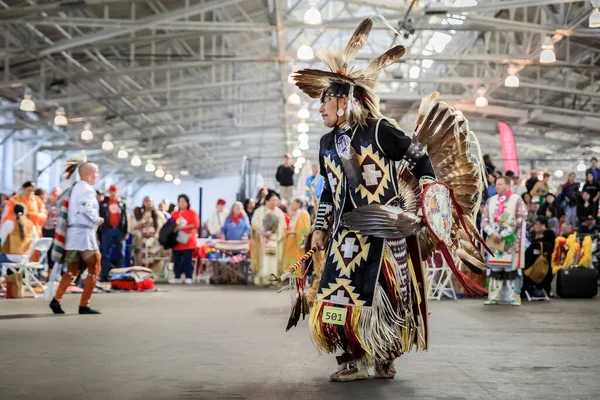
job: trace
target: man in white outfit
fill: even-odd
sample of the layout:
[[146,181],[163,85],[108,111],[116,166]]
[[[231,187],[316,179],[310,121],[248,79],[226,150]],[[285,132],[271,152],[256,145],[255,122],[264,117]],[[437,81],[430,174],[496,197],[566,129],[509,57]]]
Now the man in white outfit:
[[81,179],[73,186],[69,200],[68,211],[68,225],[66,237],[66,261],[68,268],[67,274],[63,275],[54,297],[49,306],[55,314],[64,314],[61,304],[62,297],[71,283],[86,268],[89,274],[85,280],[79,308],[79,314],[100,314],[100,312],[89,307],[91,296],[101,269],[101,257],[98,246],[96,232],[99,225],[103,223],[103,219],[99,215],[99,206],[93,186],[96,182],[98,175],[98,167],[92,163],[83,163],[77,168]]

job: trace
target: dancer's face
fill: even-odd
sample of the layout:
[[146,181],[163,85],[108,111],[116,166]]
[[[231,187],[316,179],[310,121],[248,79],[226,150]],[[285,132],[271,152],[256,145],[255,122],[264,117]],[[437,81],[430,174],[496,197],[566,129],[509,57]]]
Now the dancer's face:
[[[340,98],[328,96],[324,98],[322,105],[321,103],[320,111],[325,127],[332,128],[341,123],[345,121],[345,110],[346,110],[348,101],[347,98]],[[344,115],[340,117],[337,114],[339,109],[344,110]]]

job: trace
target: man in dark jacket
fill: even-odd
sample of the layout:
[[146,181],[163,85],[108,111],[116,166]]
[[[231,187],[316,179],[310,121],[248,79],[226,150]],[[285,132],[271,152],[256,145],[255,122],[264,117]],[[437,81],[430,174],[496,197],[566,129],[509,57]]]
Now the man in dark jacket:
[[289,154],[284,155],[284,163],[278,167],[276,175],[276,181],[280,184],[281,188],[281,198],[286,200],[289,204],[293,196],[294,178],[295,169],[294,169],[292,156]]
[[591,173],[594,177],[594,181],[599,183],[600,179],[600,169],[597,168],[598,163],[598,159],[596,157],[592,157],[590,163],[591,161],[590,169],[589,167],[586,171],[586,178],[588,173]]
[[[104,219],[104,223],[100,226],[99,230],[101,235],[101,248],[102,260],[101,281],[108,281],[110,269],[114,266],[119,269],[122,265],[122,255],[123,245],[128,233],[128,227],[126,207],[125,203],[118,198],[118,188],[114,185],[109,188],[109,197],[100,205],[100,216]],[[114,264],[111,264],[111,249],[113,249],[112,256]]]

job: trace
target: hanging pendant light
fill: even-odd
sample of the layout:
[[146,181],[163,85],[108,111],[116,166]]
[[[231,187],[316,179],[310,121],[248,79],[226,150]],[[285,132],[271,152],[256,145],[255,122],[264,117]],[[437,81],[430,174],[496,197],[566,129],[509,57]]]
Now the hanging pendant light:
[[301,142],[307,142],[309,141],[309,137],[307,133],[301,133],[298,137],[298,141]]
[[292,153],[292,156],[295,157],[300,157],[302,155],[302,151],[298,148],[295,148]]
[[504,85],[505,87],[514,88],[518,88],[519,86],[519,78],[515,75],[510,75],[506,77]]
[[314,5],[310,5],[312,6],[305,12],[304,17],[304,23],[310,25],[320,25],[322,22],[322,17],[320,12]]
[[299,145],[299,149],[305,151],[309,149],[309,145],[308,142],[300,142]]
[[[589,28],[600,28],[600,8],[596,7],[592,12],[590,15],[588,22],[589,22]],[[600,5],[600,3],[597,3],[597,5]]]
[[85,125],[84,130],[81,132],[81,136],[80,137],[82,141],[89,141],[93,140],[94,137],[92,132],[91,129],[91,125],[88,121]]
[[114,149],[114,145],[111,140],[111,136],[109,135],[105,135],[104,140],[102,144],[102,149],[105,151],[111,151]]
[[155,177],[159,178],[163,178],[165,176],[165,172],[160,168],[156,170],[154,174],[155,176]]
[[475,102],[475,106],[479,108],[487,107],[488,105],[488,101],[486,97],[485,96],[485,91],[486,91],[484,87],[481,87],[477,92],[478,96]]
[[290,95],[287,100],[287,103],[291,105],[299,105],[301,100],[299,95],[296,93],[294,93]]
[[187,176],[189,175],[189,171],[185,170],[181,170],[180,173],[181,176]]
[[556,62],[556,56],[554,50],[554,45],[550,36],[545,36],[543,39],[541,49],[542,47],[542,52],[540,53],[540,57],[539,59],[540,63],[544,63],[544,64]]
[[139,156],[138,155],[134,155],[131,160],[131,165],[135,167],[137,167],[141,166],[142,162]]
[[544,63],[544,64],[557,62],[556,61],[556,56],[554,50],[546,49],[547,50],[543,50],[540,54],[540,60],[539,58],[540,63]]
[[145,171],[148,172],[154,172],[156,168],[150,160],[148,160],[146,165],[145,167]]
[[180,178],[176,178],[173,180],[173,184],[175,185],[179,185],[181,184],[181,180]]
[[118,158],[123,159],[124,159],[128,158],[129,154],[125,149],[120,149],[118,153]]
[[309,61],[314,59],[314,52],[312,48],[308,45],[301,45],[297,52],[297,59],[300,60],[305,61]]
[[68,124],[68,120],[65,114],[65,111],[63,107],[58,107],[56,110],[54,122],[55,127],[56,126],[67,126]]
[[302,156],[300,156],[297,158],[297,162],[301,162],[299,163],[304,164],[306,162],[306,158]]
[[302,122],[298,124],[297,131],[300,133],[305,133],[309,132],[309,127],[307,123],[306,122]]
[[35,103],[32,99],[32,96],[31,91],[27,86],[25,89],[24,97],[20,104],[20,109],[23,111],[27,112],[31,112],[35,111]]
[[300,109],[297,114],[298,118],[305,120],[309,119],[310,115],[309,110],[306,108],[304,107]]
[[504,86],[507,87],[511,88],[515,88],[519,87],[519,79],[517,75],[517,68],[514,66],[509,66],[508,71],[508,75],[505,80]]
[[164,176],[164,180],[168,182],[172,182],[174,179],[174,178],[171,174],[167,174]]

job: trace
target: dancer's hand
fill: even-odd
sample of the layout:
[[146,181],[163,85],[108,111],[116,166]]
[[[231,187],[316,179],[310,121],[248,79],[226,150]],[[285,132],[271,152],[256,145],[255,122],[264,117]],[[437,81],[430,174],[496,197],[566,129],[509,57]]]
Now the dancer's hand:
[[324,231],[320,230],[315,230],[313,233],[312,238],[311,247],[316,247],[322,251],[325,247],[325,238],[326,234]]

